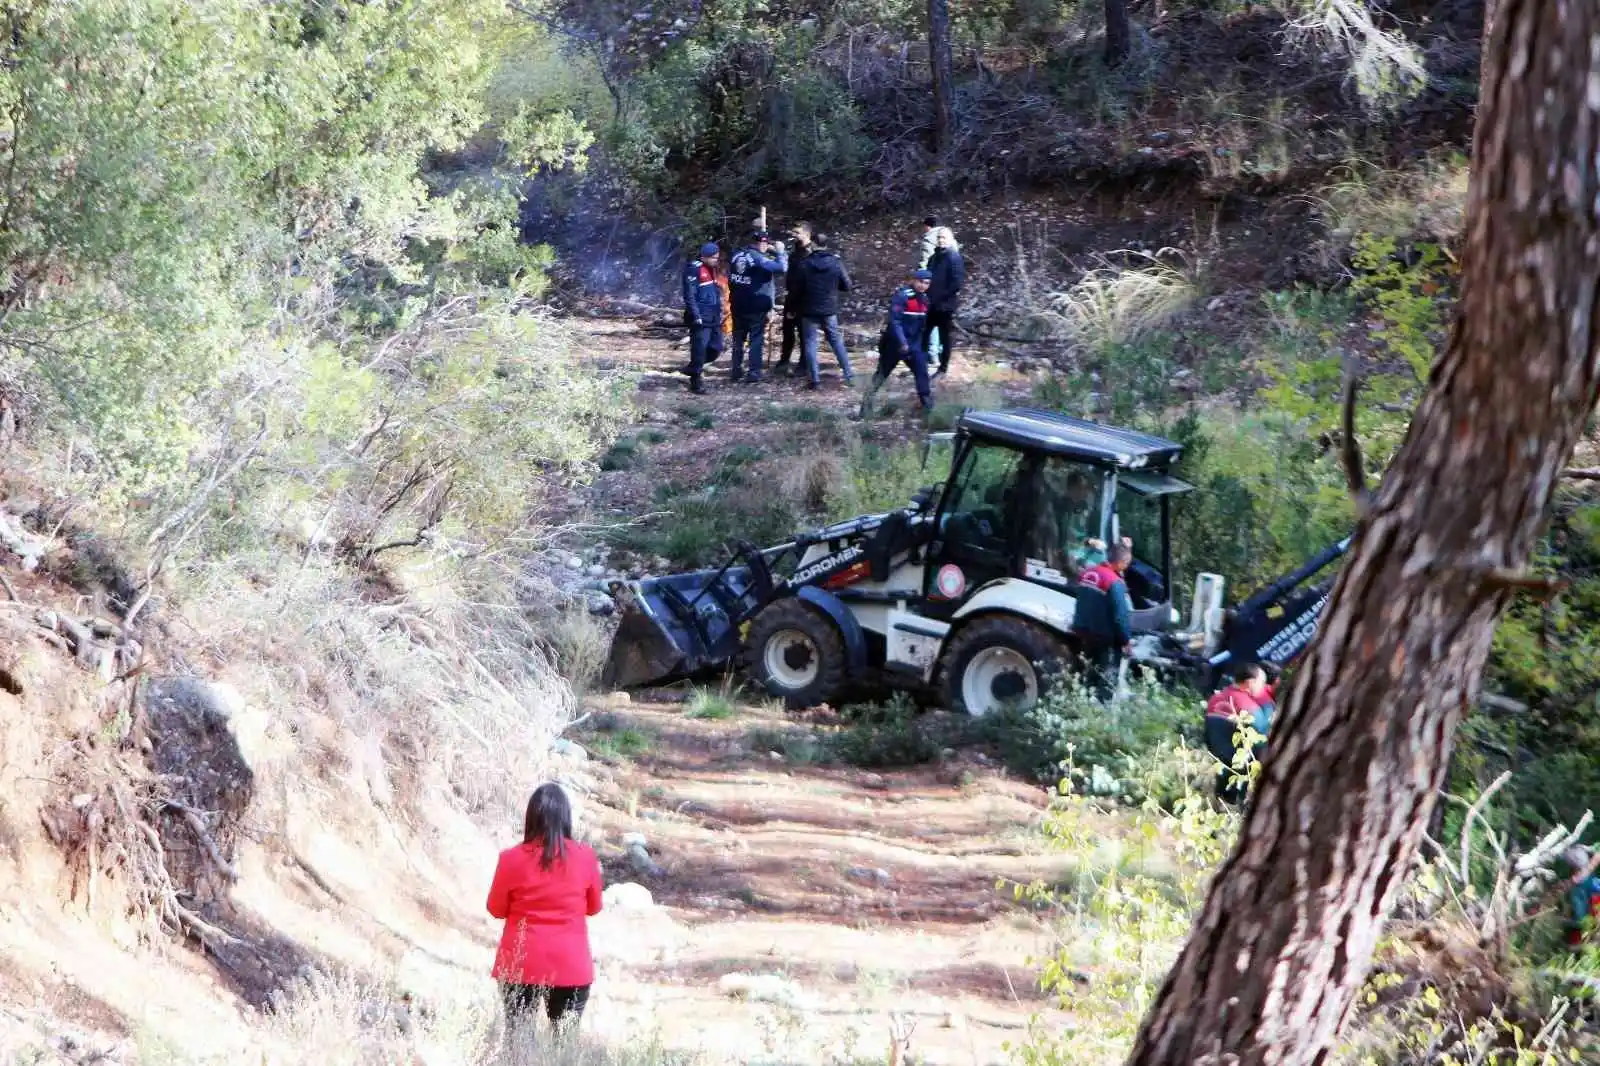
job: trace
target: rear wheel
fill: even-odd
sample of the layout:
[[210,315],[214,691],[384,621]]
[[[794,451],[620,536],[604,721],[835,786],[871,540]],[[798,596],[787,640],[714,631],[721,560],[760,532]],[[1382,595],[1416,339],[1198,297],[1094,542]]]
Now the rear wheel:
[[976,716],[986,715],[1009,705],[1028,707],[1037,702],[1064,668],[1071,653],[1068,643],[1045,628],[1011,615],[995,615],[968,622],[953,638],[945,656],[942,671],[942,687],[949,708]]
[[753,619],[746,641],[745,663],[747,673],[775,697],[782,698],[791,709],[813,706],[831,700],[843,689],[847,664],[843,638],[834,622],[818,610],[798,599],[786,598],[768,606]]

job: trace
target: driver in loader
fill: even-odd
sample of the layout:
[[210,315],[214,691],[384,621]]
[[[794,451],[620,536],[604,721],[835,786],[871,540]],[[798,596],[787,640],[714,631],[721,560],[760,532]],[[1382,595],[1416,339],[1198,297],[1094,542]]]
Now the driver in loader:
[[1105,543],[1092,535],[1098,511],[1094,484],[1083,471],[1071,468],[1061,462],[1049,462],[1041,469],[1042,489],[1036,497],[1034,543],[1042,551],[1046,565],[1076,579],[1086,568],[1106,562]]

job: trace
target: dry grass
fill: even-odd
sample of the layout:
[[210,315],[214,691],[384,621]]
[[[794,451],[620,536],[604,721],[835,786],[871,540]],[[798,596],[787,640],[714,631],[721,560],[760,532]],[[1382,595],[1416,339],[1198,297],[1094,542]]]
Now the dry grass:
[[1413,170],[1389,171],[1363,160],[1354,159],[1340,167],[1338,180],[1326,187],[1313,201],[1341,255],[1348,242],[1360,234],[1452,244],[1461,237],[1469,174],[1467,158],[1454,154],[1430,158]]
[[318,1062],[319,1066],[632,1066],[662,1066],[692,1063],[690,1056],[665,1050],[646,1037],[620,1046],[609,1046],[574,1032],[553,1033],[546,1028],[506,1036],[493,985],[487,979],[436,1002],[416,1002],[397,994],[383,983],[348,978],[321,977],[290,990],[280,1000],[277,1010],[266,1018],[265,1035],[273,1050],[263,1055],[264,1065]]
[[370,578],[333,563],[274,555],[234,557],[192,569],[186,616],[206,621],[200,638],[221,662],[253,659],[266,669],[268,691],[258,694],[267,701],[317,707],[383,754],[368,771],[375,800],[419,798],[425,785],[446,785],[454,802],[473,815],[499,820],[515,811],[542,774],[549,745],[573,715],[574,695],[548,655],[544,638],[513,601],[499,575],[473,571],[440,558],[428,558],[390,576],[382,601],[373,602]]
[[1363,100],[1374,110],[1385,110],[1414,95],[1427,84],[1427,73],[1423,56],[1419,49],[1401,35],[1384,31],[1373,22],[1371,11],[1364,0],[1315,0],[1300,17],[1290,23],[1290,38],[1314,49],[1342,51],[1350,56],[1350,76]]
[[1060,336],[1092,349],[1133,341],[1161,327],[1190,304],[1197,294],[1194,277],[1164,261],[1171,249],[1151,255],[1128,252],[1121,255],[1144,260],[1148,265],[1130,269],[1116,266],[1110,262],[1085,274],[1071,289],[1053,296],[1050,313]]

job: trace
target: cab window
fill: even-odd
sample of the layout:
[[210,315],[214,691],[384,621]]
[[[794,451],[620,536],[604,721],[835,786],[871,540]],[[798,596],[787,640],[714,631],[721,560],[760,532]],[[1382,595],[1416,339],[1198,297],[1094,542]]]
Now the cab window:
[[1103,559],[1105,475],[1103,471],[1087,464],[1053,456],[1041,461],[1034,480],[1035,491],[1029,493],[1030,526],[1027,547],[1029,557],[1068,577]]
[[944,508],[946,539],[958,541],[986,551],[1005,555],[1012,540],[1012,498],[1020,457],[1016,451],[995,447],[975,446],[969,450]]

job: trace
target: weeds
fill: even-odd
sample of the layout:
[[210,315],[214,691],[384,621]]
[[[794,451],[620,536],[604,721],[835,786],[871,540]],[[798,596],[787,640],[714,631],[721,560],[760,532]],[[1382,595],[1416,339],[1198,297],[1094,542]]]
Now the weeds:
[[634,759],[648,754],[654,746],[654,738],[649,734],[634,727],[624,727],[616,730],[596,731],[586,736],[585,745],[591,752],[615,759]]
[[844,728],[825,734],[825,746],[832,759],[850,765],[868,768],[905,767],[936,761],[945,748],[957,742],[961,735],[960,723],[949,716],[922,715],[907,694],[897,693],[884,702],[848,705],[840,712],[847,722]]
[[698,720],[725,720],[733,718],[737,714],[735,704],[726,690],[719,692],[697,687],[688,704],[685,717]]

